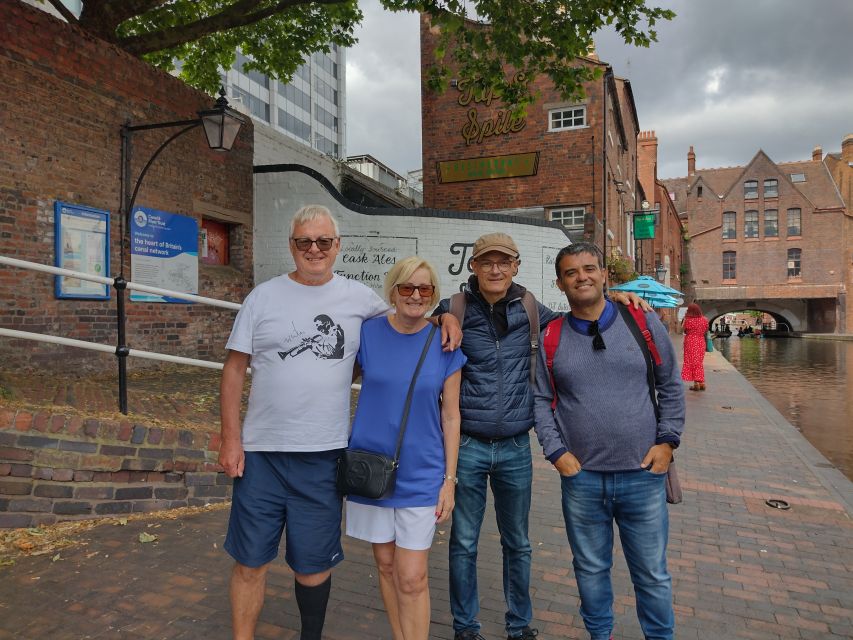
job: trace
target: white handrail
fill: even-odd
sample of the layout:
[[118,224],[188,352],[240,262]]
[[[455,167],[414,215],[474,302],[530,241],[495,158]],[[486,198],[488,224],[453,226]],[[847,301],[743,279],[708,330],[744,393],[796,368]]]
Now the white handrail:
[[[114,284],[114,279],[82,272],[11,258],[4,256],[0,256],[0,264],[49,273],[62,276],[77,278],[111,286]],[[158,295],[162,295],[234,310],[240,310],[241,304],[223,301],[193,294],[165,289],[128,281],[127,289]]]
[[[115,355],[115,347],[98,343],[43,334],[0,328],[0,336],[38,341],[93,350]],[[129,349],[128,355],[149,359],[174,363],[192,365],[221,370],[224,367],[222,363],[201,360],[135,349]]]
[[[116,350],[114,346],[74,339],[3,328],[0,328],[0,336],[29,340],[88,349],[115,355]],[[0,264],[97,282],[102,284],[113,285],[114,279],[110,278],[8,257],[0,255]],[[224,365],[220,363],[129,348],[127,355],[154,360],[221,370]],[[162,295],[166,295],[231,309],[239,310],[242,305],[205,297],[127,282],[127,288]],[[360,390],[362,385],[355,383],[350,386],[354,390]],[[250,366],[246,373],[253,373]]]
[[112,286],[114,281],[112,277],[96,276],[91,274],[28,261],[12,258],[5,256],[0,256],[0,264],[49,273],[97,282],[103,284]]

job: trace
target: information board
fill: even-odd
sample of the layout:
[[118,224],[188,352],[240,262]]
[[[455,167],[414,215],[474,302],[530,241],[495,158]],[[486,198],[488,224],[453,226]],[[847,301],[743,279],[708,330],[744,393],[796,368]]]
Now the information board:
[[[55,265],[58,267],[109,278],[109,212],[85,206],[56,201],[54,206],[55,232]],[[82,279],[63,276],[55,276],[55,297],[60,298],[89,299],[101,299],[105,300],[110,298],[110,286]]]
[[[143,207],[135,207],[131,217],[131,280],[136,283],[186,293],[198,294],[198,224],[195,218]],[[184,299],[135,291],[131,290],[130,301],[188,304]]]

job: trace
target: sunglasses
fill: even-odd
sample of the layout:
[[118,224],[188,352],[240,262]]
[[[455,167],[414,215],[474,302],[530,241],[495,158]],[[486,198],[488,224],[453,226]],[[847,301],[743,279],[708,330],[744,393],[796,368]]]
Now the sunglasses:
[[327,251],[332,248],[336,238],[330,238],[322,237],[315,240],[308,238],[301,237],[299,238],[290,238],[298,250],[303,251],[307,251],[311,249],[312,244],[316,244],[319,251]]
[[409,284],[397,284],[396,289],[401,296],[407,297],[413,295],[414,291],[417,289],[421,297],[425,298],[433,295],[435,289],[434,285],[419,285],[417,286]]

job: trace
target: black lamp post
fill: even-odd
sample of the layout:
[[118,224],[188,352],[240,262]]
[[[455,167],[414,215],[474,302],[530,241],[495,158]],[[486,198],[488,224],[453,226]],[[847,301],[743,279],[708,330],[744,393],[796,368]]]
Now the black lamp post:
[[[230,151],[242,125],[246,121],[244,116],[230,107],[225,96],[225,89],[220,88],[220,95],[213,108],[197,112],[198,117],[194,119],[159,123],[132,125],[128,122],[121,126],[121,155],[120,178],[121,195],[120,220],[120,275],[114,279],[117,305],[117,341],[116,354],[118,358],[119,380],[119,407],[122,414],[127,414],[127,382],[126,361],[129,351],[126,341],[125,326],[126,322],[125,295],[127,284],[124,274],[126,235],[132,210],[141,184],[149,169],[160,154],[171,142],[196,127],[203,126],[209,147],[216,151]],[[131,180],[132,136],[133,132],[175,127],[183,127],[164,141],[151,156],[140,173],[131,192],[130,188]]]
[[662,264],[658,264],[655,269],[656,278],[660,283],[664,283],[666,273],[668,269]]

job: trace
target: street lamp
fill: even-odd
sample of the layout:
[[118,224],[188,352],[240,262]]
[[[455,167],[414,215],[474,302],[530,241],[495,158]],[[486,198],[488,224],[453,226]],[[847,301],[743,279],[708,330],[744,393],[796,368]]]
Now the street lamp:
[[662,264],[658,264],[655,269],[656,278],[660,283],[665,284],[665,279],[667,268]]
[[[119,407],[122,414],[127,414],[127,386],[126,361],[129,351],[126,344],[125,325],[126,321],[125,302],[125,292],[127,285],[124,274],[126,235],[132,210],[141,184],[149,169],[160,154],[171,142],[196,127],[203,126],[209,147],[216,151],[230,151],[241,127],[246,120],[244,116],[230,107],[226,98],[224,88],[220,88],[219,97],[212,109],[197,111],[197,118],[179,121],[134,125],[127,122],[121,126],[120,205],[120,274],[114,279],[117,307],[117,342],[116,353],[119,371]],[[175,127],[183,127],[164,141],[151,156],[140,173],[131,192],[130,185],[133,132]]]

